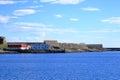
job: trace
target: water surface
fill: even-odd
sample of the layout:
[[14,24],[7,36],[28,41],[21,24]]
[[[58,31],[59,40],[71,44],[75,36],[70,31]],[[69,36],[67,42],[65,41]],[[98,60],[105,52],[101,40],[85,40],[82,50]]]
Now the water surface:
[[65,54],[61,53],[55,54],[1,54],[0,57],[0,80],[120,80],[120,52],[84,52],[86,53],[81,53]]

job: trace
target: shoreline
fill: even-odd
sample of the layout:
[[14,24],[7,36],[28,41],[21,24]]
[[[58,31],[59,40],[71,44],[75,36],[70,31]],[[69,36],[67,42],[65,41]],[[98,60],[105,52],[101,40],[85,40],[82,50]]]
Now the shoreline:
[[[82,52],[63,52],[65,53],[61,52],[56,52],[52,53],[54,52],[50,53],[52,52],[47,53],[43,52],[38,52],[32,53],[34,52],[30,53],[26,53],[22,52],[24,53],[15,52],[11,51],[13,52],[9,51],[11,52],[8,51],[6,52],[0,52],[0,54],[58,54],[56,53],[63,54],[69,54],[80,53],[84,53]],[[120,52],[120,51],[100,51],[103,52]],[[97,52],[96,50],[95,52]],[[89,53],[91,53],[90,51]],[[86,52],[87,52],[87,51],[86,50]]]
[[[1,54],[50,54],[54,53],[52,54],[57,53],[71,53],[69,54],[74,53],[87,52],[110,52],[108,51],[113,52],[120,51],[120,50],[117,50],[113,48],[114,49],[109,48],[111,49],[105,49],[105,48],[102,50],[89,50],[79,51],[65,50],[10,50],[12,51],[8,50],[2,50],[1,48],[0,53]],[[119,49],[120,49],[120,48],[119,47]]]
[[39,54],[37,53],[42,54],[55,53],[67,53],[63,50],[18,50],[10,51],[0,50],[0,54],[15,54],[13,53],[18,54]]

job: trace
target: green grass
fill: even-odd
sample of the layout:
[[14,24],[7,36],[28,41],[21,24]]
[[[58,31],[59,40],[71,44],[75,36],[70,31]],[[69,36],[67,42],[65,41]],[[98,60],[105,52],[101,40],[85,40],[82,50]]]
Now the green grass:
[[8,47],[7,44],[0,44],[0,49],[3,49]]

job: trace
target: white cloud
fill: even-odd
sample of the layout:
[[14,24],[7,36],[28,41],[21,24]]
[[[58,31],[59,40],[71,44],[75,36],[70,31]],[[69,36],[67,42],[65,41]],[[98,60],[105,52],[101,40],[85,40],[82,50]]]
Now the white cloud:
[[99,30],[93,30],[89,31],[91,30],[87,31],[86,32],[90,33],[88,32],[97,33],[120,33],[120,29],[103,29]]
[[[15,31],[20,32],[27,32],[31,33],[38,32],[42,32],[46,27],[50,27],[51,25],[44,24],[40,23],[36,23],[26,22],[17,22],[15,23],[14,23],[8,26],[6,26],[7,30],[8,28],[9,30],[15,32],[13,31],[17,32]],[[13,27],[14,27],[14,28],[13,29]]]
[[10,31],[17,32],[21,32],[25,33],[23,32],[36,35],[46,36],[48,34],[60,34],[69,33],[73,33],[78,32],[76,30],[69,28],[63,29],[65,28],[57,28],[53,27],[50,25],[39,23],[34,23],[26,22],[28,23],[22,22],[17,22],[9,26],[7,26],[7,30],[9,28]]
[[2,5],[11,4],[20,3],[24,3],[28,1],[26,0],[22,0],[18,1],[12,0],[0,0],[0,4]]
[[30,27],[22,26],[21,29],[25,31],[28,31],[33,29]]
[[[38,23],[26,22],[15,22],[17,23],[9,24],[9,26],[5,26],[5,28],[8,28],[6,29],[10,31],[8,32],[14,33],[12,34],[17,33],[23,35],[24,33],[24,36],[18,36],[20,37],[16,36],[15,38],[10,37],[11,39],[8,40],[12,41],[28,41],[26,42],[31,41],[42,41],[46,39],[48,39],[48,37],[46,36],[52,35],[56,35],[60,36],[58,35],[71,34],[78,32],[77,31],[71,28],[59,28],[46,24],[42,23]],[[24,37],[25,36],[27,37]]]
[[79,19],[77,18],[70,18],[71,21],[79,21]]
[[113,17],[106,19],[102,20],[102,22],[112,23],[116,24],[120,24],[120,17]]
[[40,0],[40,2],[49,2],[53,4],[78,4],[86,0]]
[[21,26],[32,27],[32,26],[39,27],[44,27],[48,26],[48,25],[40,23],[36,23],[24,22],[17,22],[13,24],[16,26]]
[[57,0],[40,0],[40,2],[55,2]]
[[19,36],[10,36],[8,40],[8,42],[17,42],[15,41],[20,42],[41,42],[39,41],[43,42],[45,39],[44,38],[44,34],[43,37],[40,33],[40,35],[34,36],[30,37],[32,36],[25,36],[27,37],[21,36],[23,37]]
[[23,16],[32,14],[36,13],[36,11],[32,9],[22,9],[20,10],[16,10],[12,13],[16,16]]
[[11,17],[7,16],[4,16],[0,15],[0,23],[8,23],[9,22],[9,18]]
[[1,0],[0,3],[1,4],[5,5],[6,4],[14,4],[15,2],[16,1],[8,0]]
[[63,16],[59,14],[56,14],[55,17],[58,18],[62,18]]
[[30,6],[27,8],[40,8],[45,6],[42,5],[38,5],[40,6]]
[[101,11],[99,10],[101,9],[92,7],[89,7],[85,8],[81,8],[82,10],[89,11]]

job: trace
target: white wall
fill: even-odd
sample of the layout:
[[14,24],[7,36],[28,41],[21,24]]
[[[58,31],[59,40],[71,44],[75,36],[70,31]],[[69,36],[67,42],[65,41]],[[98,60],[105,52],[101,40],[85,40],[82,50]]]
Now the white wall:
[[32,44],[31,47],[32,50],[50,50],[50,45],[46,44]]

